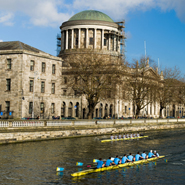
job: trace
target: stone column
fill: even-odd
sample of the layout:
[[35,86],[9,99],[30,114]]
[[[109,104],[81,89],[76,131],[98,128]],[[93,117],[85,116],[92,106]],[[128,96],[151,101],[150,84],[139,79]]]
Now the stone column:
[[86,48],[88,48],[88,28],[86,28]]
[[109,30],[109,36],[108,40],[109,38],[108,43],[108,49],[110,52],[110,45],[111,41],[110,32]]
[[78,32],[79,30],[78,35],[78,48],[80,48],[80,42],[81,32],[81,28],[79,28]]
[[68,30],[66,30],[66,49],[68,49]]
[[94,49],[96,49],[96,33],[97,29],[94,29]]
[[104,42],[104,30],[102,28],[102,37],[101,35],[102,41],[102,47],[101,47],[103,50]]
[[71,40],[71,49],[73,49],[73,45],[74,35],[74,29],[72,29]]
[[66,49],[64,47],[64,31],[62,31],[61,34],[61,50],[62,50]]

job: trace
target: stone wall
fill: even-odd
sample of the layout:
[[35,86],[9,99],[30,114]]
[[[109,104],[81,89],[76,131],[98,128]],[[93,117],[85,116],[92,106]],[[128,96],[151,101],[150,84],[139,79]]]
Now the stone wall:
[[65,122],[57,121],[47,121],[44,125],[44,121],[29,121],[29,123],[25,121],[19,121],[11,122],[1,121],[0,126],[3,125],[0,130],[0,144],[13,143],[19,142],[36,141],[54,139],[58,139],[74,137],[94,136],[97,135],[113,134],[115,133],[134,132],[151,130],[168,129],[181,128],[185,128],[185,122],[183,119],[176,122],[178,120],[169,120],[165,122],[167,120],[162,120],[155,123],[154,124],[155,120],[150,120],[142,122],[142,120],[128,120],[122,121],[124,120],[117,120],[117,122],[111,120],[93,121],[95,120],[89,121],[63,121]]

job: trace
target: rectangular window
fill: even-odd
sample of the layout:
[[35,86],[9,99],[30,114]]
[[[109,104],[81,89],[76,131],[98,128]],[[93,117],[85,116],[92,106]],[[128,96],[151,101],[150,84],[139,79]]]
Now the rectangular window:
[[77,90],[74,90],[74,94],[76,97],[77,93]]
[[42,62],[42,72],[45,73],[45,64],[46,63]]
[[127,106],[125,106],[125,115],[127,112]]
[[63,95],[65,96],[67,91],[68,90],[63,90]]
[[78,46],[78,38],[76,38],[75,45]]
[[104,39],[104,46],[108,45],[107,44],[107,39]]
[[29,102],[29,114],[32,114],[33,106],[33,102]]
[[34,71],[34,61],[32,59],[30,62],[30,71]]
[[30,92],[33,92],[33,84],[34,86],[33,82],[34,84],[33,80],[30,80]]
[[55,83],[52,83],[52,87],[51,92],[53,94],[55,94]]
[[64,84],[67,84],[67,77],[64,77]]
[[107,98],[111,98],[111,91],[109,91],[111,90],[107,91]]
[[11,79],[6,79],[6,90],[9,91],[11,90]]
[[53,102],[51,105],[51,112],[52,114],[55,113],[55,104]]
[[10,112],[10,101],[6,101],[5,103],[6,103],[5,111],[8,112]]
[[56,74],[55,73],[56,68],[55,70],[55,64],[53,64],[52,67],[52,74]]
[[89,41],[89,45],[93,45],[93,37],[88,38],[91,39]]
[[78,78],[76,76],[75,78],[75,84],[79,83],[78,82]]
[[40,108],[41,113],[44,113],[44,103],[42,102],[41,101]]
[[45,91],[45,82],[41,82],[41,93],[44,93]]
[[11,69],[11,59],[7,59],[7,69]]

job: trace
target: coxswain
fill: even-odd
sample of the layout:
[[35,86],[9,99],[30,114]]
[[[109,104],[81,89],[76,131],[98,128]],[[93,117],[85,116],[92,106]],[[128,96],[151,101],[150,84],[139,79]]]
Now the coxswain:
[[133,161],[135,161],[135,159],[132,155],[132,153],[130,153],[128,157],[127,157],[129,161],[130,159],[131,163]]
[[145,152],[144,150],[143,153],[140,155],[145,159],[149,158],[148,157]]
[[117,165],[121,163],[121,161],[118,156],[118,154],[115,159],[114,157],[114,164]]
[[110,158],[106,161],[105,166],[107,167],[112,165],[113,161],[112,162],[111,157],[108,157]]
[[113,140],[114,139],[114,135],[113,137],[112,133],[110,139]]
[[156,156],[152,153],[152,150],[150,150],[150,152],[148,154],[148,158],[151,158]]
[[125,153],[124,155],[121,162],[123,164],[127,162],[131,162],[127,157]]
[[144,159],[140,154],[138,151],[137,154],[135,156],[135,161],[138,161]]
[[155,150],[154,153],[155,157],[159,157],[159,155]]
[[102,158],[99,158],[99,161],[97,163],[97,168],[101,168],[104,167],[105,164],[103,163]]
[[119,132],[118,138],[121,139],[122,137],[120,133]]

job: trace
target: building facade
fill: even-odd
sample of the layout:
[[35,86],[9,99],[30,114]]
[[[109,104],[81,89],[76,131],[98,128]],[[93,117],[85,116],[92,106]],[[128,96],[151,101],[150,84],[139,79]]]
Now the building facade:
[[[0,82],[1,86],[0,91],[0,107],[1,117],[8,118],[38,117],[51,120],[52,116],[86,118],[88,113],[88,106],[85,96],[78,96],[74,90],[72,93],[68,85],[68,79],[70,74],[66,74],[71,63],[66,62],[67,57],[74,53],[82,53],[89,49],[114,61],[120,58],[124,60],[124,42],[125,38],[124,29],[124,21],[120,22],[114,22],[110,17],[103,13],[98,11],[89,10],[78,13],[65,22],[60,27],[61,31],[60,44],[60,54],[56,57],[48,54],[18,41],[12,42],[0,42]],[[128,100],[117,96],[111,99],[102,98],[96,106],[94,112],[94,117],[120,117],[122,116],[129,117],[133,116],[133,104]],[[159,104],[156,102],[155,104],[147,106],[141,113],[154,117],[159,117]],[[148,73],[155,75],[161,78],[158,72],[147,66]]]
[[58,57],[55,57],[18,41],[13,42],[0,42],[0,81],[1,85],[0,92],[1,96],[0,100],[1,116],[3,118],[10,118],[33,117],[50,118],[55,115],[60,116],[61,102],[61,91],[62,63],[62,59]]

